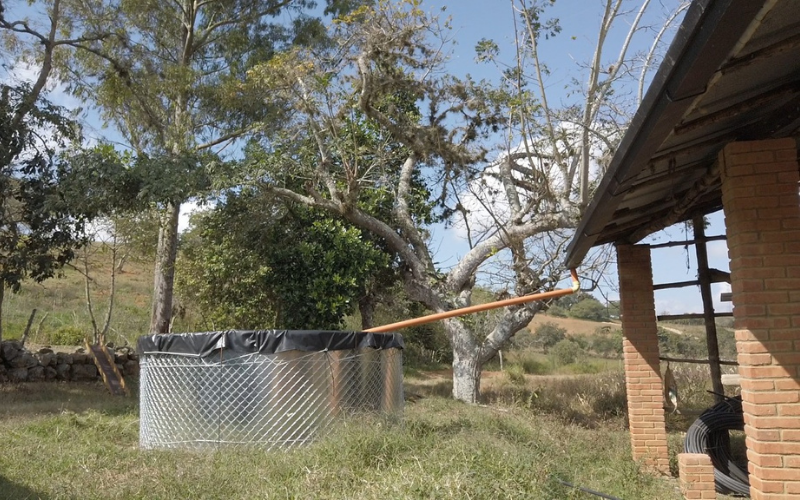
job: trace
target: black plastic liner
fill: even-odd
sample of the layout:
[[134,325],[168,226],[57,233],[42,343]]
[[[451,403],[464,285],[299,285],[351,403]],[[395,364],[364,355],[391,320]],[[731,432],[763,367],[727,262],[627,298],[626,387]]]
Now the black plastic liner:
[[273,354],[289,351],[298,351],[313,352],[370,348],[379,349],[404,348],[402,335],[394,333],[379,333],[343,331],[308,330],[228,330],[213,332],[178,334],[157,334],[139,337],[136,350],[141,354],[150,353],[159,353],[203,357],[213,356],[223,350],[228,354],[250,354],[254,353]]

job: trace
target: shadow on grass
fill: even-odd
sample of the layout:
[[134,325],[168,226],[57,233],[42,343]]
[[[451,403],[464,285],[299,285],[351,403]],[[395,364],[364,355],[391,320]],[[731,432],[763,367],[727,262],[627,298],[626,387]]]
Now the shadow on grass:
[[49,497],[30,489],[24,486],[10,481],[2,475],[0,475],[0,492],[1,498],[7,499],[24,500],[47,500]]

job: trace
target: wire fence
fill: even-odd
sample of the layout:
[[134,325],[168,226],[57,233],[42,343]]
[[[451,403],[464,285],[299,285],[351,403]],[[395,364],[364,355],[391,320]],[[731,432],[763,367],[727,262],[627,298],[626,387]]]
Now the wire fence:
[[369,414],[400,420],[403,411],[402,350],[396,349],[364,349],[317,352],[288,351],[276,354],[246,354],[226,359],[224,350],[215,359],[159,353],[144,354],[141,359],[140,400],[140,444],[142,448],[214,448],[226,445],[255,445],[270,449],[294,447],[322,437],[335,428],[338,420]]

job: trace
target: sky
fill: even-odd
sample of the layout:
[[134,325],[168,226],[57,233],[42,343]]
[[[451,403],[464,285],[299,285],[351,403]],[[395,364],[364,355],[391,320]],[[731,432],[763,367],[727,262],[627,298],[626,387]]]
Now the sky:
[[[513,60],[514,19],[510,0],[423,0],[422,8],[451,20],[452,36],[455,40],[448,68],[451,73],[457,76],[471,75],[477,79],[496,79],[498,72],[493,64],[476,64],[474,46],[483,38],[493,39],[500,46],[500,59]],[[580,64],[591,58],[598,26],[602,15],[600,0],[558,0],[547,11],[547,15],[559,18],[563,30],[558,36],[542,42],[541,55],[552,72],[546,82],[551,101],[562,104],[570,102],[566,88],[574,77],[579,76],[577,70]],[[694,247],[653,250],[653,271],[655,283],[660,283],[691,280],[696,278]],[[656,309],[658,314],[669,313],[702,312],[702,307],[698,287],[656,292]],[[446,267],[455,263],[467,250],[466,244],[452,231],[446,231],[441,226],[433,228],[437,260]],[[711,267],[728,271],[727,251],[724,242],[713,242],[708,245]],[[650,11],[643,24],[655,24],[666,15],[665,6],[673,7],[677,0],[652,0]],[[686,239],[682,224],[648,238],[645,242],[661,242]],[[88,133],[91,141],[98,137],[114,138],[113,132],[103,129],[98,116],[89,114]],[[611,300],[617,299],[616,285],[616,269],[612,266],[607,272],[602,295]],[[56,86],[49,95],[53,101],[71,109],[80,103]],[[633,39],[632,48],[635,52],[648,49],[654,32],[643,30]],[[628,27],[621,25],[619,30],[611,33],[609,40],[613,59]],[[715,214],[709,218],[711,224],[707,231],[709,235],[725,234],[721,214]],[[720,292],[730,290],[726,285],[714,285],[714,294],[717,311],[730,311],[730,304],[718,303]],[[189,213],[196,208],[196,204],[186,204],[181,219],[181,228],[187,227]]]

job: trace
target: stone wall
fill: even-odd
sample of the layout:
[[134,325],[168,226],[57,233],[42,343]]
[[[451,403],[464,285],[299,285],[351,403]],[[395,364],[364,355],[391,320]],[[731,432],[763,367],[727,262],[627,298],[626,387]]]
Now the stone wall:
[[[46,346],[33,352],[26,349],[17,341],[2,341],[0,345],[0,383],[20,382],[55,381],[88,381],[101,380],[100,375],[90,355],[82,348],[78,348],[72,353],[56,352]],[[115,348],[111,346],[109,350],[113,349],[116,365],[123,377],[138,377],[139,371],[139,357],[131,347],[121,347]]]

